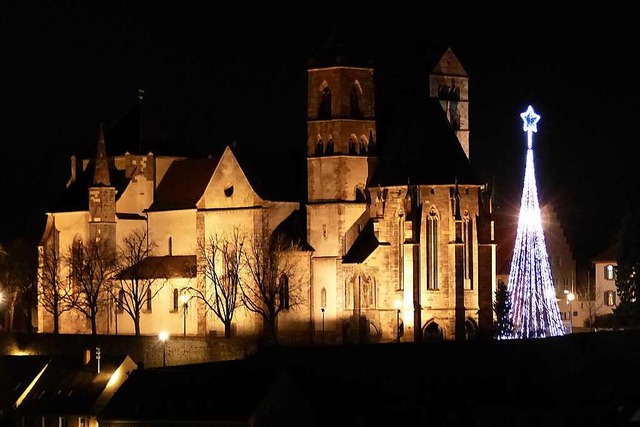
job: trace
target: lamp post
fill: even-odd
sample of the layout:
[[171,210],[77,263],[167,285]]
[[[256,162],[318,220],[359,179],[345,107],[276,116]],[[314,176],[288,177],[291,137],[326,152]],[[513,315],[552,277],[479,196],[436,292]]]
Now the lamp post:
[[570,333],[574,332],[573,331],[573,327],[572,318],[573,318],[572,301],[575,299],[575,295],[571,292],[570,291],[567,295],[567,301],[569,305],[569,310],[570,310],[569,314],[570,326]]
[[169,333],[165,331],[161,331],[159,334],[159,338],[163,343],[163,367],[166,367],[166,341],[167,341],[169,337]]
[[325,307],[321,307],[322,317],[322,345],[324,345],[325,341]]
[[396,342],[400,343],[400,313],[402,306],[402,302],[401,300],[397,300],[394,302],[394,306],[396,310]]
[[187,323],[186,319],[188,306],[188,302],[189,296],[185,293],[184,293],[180,296],[183,307],[183,336],[187,336]]

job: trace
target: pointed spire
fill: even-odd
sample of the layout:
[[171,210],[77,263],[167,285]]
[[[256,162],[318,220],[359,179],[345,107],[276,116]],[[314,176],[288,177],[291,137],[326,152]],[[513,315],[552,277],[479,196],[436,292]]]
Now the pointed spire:
[[106,153],[105,141],[104,136],[103,125],[101,122],[100,124],[98,142],[93,183],[95,185],[99,185],[110,186],[110,181],[108,165]]

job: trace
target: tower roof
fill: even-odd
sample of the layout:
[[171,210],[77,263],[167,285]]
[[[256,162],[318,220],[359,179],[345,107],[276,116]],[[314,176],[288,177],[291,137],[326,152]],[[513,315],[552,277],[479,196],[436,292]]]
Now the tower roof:
[[110,186],[110,180],[108,162],[107,160],[105,143],[103,127],[102,122],[99,129],[98,142],[96,157],[96,161],[94,173],[93,182],[94,186]]

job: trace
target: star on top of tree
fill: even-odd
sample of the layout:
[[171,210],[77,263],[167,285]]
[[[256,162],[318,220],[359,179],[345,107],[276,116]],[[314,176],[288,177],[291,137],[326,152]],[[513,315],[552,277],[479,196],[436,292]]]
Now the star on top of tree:
[[536,114],[533,109],[531,105],[529,105],[526,111],[520,114],[524,122],[523,129],[526,132],[532,131],[537,133],[537,123],[540,119],[540,115]]

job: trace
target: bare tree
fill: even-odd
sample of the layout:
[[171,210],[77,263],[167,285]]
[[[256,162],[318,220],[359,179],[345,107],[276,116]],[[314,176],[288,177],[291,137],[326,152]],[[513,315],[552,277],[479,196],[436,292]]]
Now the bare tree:
[[97,316],[100,309],[107,305],[111,295],[112,281],[117,270],[117,255],[112,243],[108,239],[98,240],[91,240],[85,244],[81,239],[76,239],[71,245],[67,259],[72,289],[74,297],[72,302],[73,306],[90,320],[92,335],[97,334]]
[[160,291],[166,282],[166,273],[158,263],[149,262],[153,250],[156,246],[154,242],[149,242],[147,231],[143,229],[137,229],[124,238],[118,249],[118,271],[116,276],[119,280],[119,286],[113,287],[116,310],[121,310],[127,313],[133,320],[136,336],[140,336],[140,321],[142,310]]
[[240,282],[242,294],[242,302],[249,310],[260,315],[263,321],[263,329],[264,337],[267,343],[277,343],[277,323],[279,314],[283,311],[294,308],[301,303],[302,291],[300,284],[293,280],[297,267],[295,252],[300,249],[300,245],[289,240],[282,233],[275,233],[270,236],[260,235],[255,235],[245,253],[245,266],[248,273],[248,278]]
[[230,236],[210,236],[207,241],[200,244],[198,250],[201,271],[207,282],[212,284],[210,290],[206,287],[202,289],[190,287],[189,291],[196,298],[202,301],[205,305],[224,325],[226,338],[231,338],[231,326],[236,308],[241,304],[240,287],[240,274],[241,264],[245,256],[244,251],[244,238],[236,228]]
[[60,317],[64,312],[69,311],[73,308],[72,300],[71,287],[69,281],[65,280],[62,274],[62,264],[63,260],[54,240],[46,243],[39,248],[38,289],[38,301],[43,310],[51,314],[53,318],[53,334],[59,334]]
[[2,303],[5,307],[5,329],[9,332],[15,330],[14,323],[17,313],[24,314],[23,319],[28,331],[31,331],[32,320],[31,315],[35,302],[35,293],[37,262],[35,247],[22,238],[17,238],[9,242],[4,248],[0,248],[0,288],[2,292]]

